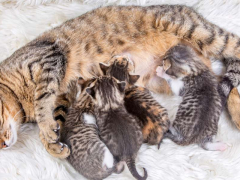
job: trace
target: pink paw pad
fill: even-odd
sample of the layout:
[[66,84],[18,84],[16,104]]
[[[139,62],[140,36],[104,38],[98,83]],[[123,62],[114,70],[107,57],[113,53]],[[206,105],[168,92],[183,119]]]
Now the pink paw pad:
[[212,151],[224,151],[228,148],[227,144],[220,142],[215,142],[213,143],[206,143],[205,146],[206,149]]

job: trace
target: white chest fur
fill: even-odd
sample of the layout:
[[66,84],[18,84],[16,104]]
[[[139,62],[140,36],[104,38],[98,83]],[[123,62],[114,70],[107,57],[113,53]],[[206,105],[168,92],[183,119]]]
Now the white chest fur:
[[179,95],[180,94],[180,90],[184,87],[184,82],[182,80],[178,79],[172,79],[168,80],[168,82],[172,90],[175,95]]

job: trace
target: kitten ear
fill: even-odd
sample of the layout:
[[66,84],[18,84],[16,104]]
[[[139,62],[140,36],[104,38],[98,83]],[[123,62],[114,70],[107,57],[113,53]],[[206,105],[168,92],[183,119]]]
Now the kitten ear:
[[133,85],[134,84],[135,84],[140,77],[140,75],[129,75],[129,84]]
[[117,82],[120,92],[124,92],[126,84],[124,81],[122,81],[118,83]]
[[171,61],[168,59],[167,59],[163,61],[163,68],[165,72],[171,67]]
[[109,67],[108,65],[107,67],[107,65],[103,63],[99,63],[100,68],[105,76],[107,71]]
[[93,88],[94,87],[88,87],[87,86],[86,91],[92,98],[95,98],[95,92]]

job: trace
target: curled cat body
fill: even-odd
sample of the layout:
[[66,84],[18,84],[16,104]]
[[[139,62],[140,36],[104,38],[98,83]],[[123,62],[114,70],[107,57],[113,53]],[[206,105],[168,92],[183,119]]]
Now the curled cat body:
[[100,67],[105,75],[112,76],[121,81],[125,81],[127,85],[125,90],[124,103],[125,107],[129,113],[137,117],[138,123],[142,130],[143,138],[143,142],[153,145],[159,145],[165,133],[168,131],[170,123],[166,109],[159,104],[151,95],[150,91],[143,87],[136,86],[134,85],[140,77],[137,75],[130,75],[128,71],[134,70],[134,67],[130,67],[132,66],[131,60],[123,56],[117,56],[110,60],[111,64],[108,66],[100,63]]
[[126,108],[124,106],[124,91],[126,83],[124,81],[118,82],[115,78],[108,76],[102,76],[97,78],[95,82],[90,85],[90,87],[85,90],[91,95],[92,100],[94,104],[94,110],[96,118],[96,123],[98,127],[101,140],[106,144],[118,164],[119,170],[123,166],[123,162],[125,161],[130,171],[135,178],[139,180],[145,180],[147,177],[147,172],[144,167],[144,177],[140,176],[137,171],[135,165],[135,160],[138,151],[143,142],[143,139],[141,130],[136,118],[127,112]]
[[[69,94],[65,94],[65,99],[68,99],[71,104],[67,111],[67,115],[64,114],[64,118],[63,129],[61,133],[61,141],[69,146],[71,150],[71,154],[67,158],[68,162],[81,174],[87,178],[91,180],[101,180],[105,178],[115,171],[114,157],[113,156],[107,147],[100,139],[98,132],[97,126],[91,122],[95,122],[94,107],[91,99],[89,95],[85,92],[85,88],[92,80],[86,81],[80,79],[78,83],[73,85]],[[59,115],[55,118],[58,119]],[[69,98],[74,96],[74,98]],[[81,86],[78,88],[76,87]]]
[[179,145],[188,145],[194,143],[196,143],[203,148],[207,150],[217,150],[221,151],[227,148],[226,144],[219,142],[215,142],[215,136],[217,135],[218,123],[222,107],[222,102],[218,90],[218,85],[217,80],[212,73],[198,58],[195,53],[190,47],[180,44],[170,49],[167,53],[163,60],[163,66],[159,66],[157,69],[157,75],[162,77],[167,80],[174,93],[177,95],[182,96],[183,99],[178,108],[177,113],[169,132],[165,135]]
[[141,76],[137,83],[157,93],[172,93],[166,83],[162,78],[157,77],[154,71],[162,60],[162,57],[167,50],[181,42],[187,43],[197,51],[199,52],[199,58],[210,67],[210,62],[207,58],[212,57],[223,59],[227,68],[227,73],[225,74],[220,86],[222,96],[225,101],[233,87],[238,85],[240,80],[239,69],[239,65],[240,39],[234,34],[228,32],[217,26],[210,23],[192,9],[186,6],[172,5],[157,5],[148,7],[132,6],[118,6],[102,7],[86,13],[76,18],[70,20],[55,28],[44,33],[37,38],[15,52],[8,58],[0,63],[0,105],[1,109],[0,120],[0,148],[8,148],[15,144],[17,140],[17,132],[20,125],[25,122],[37,122],[40,129],[40,137],[43,144],[49,153],[56,157],[63,158],[69,156],[69,148],[59,143],[59,124],[54,120],[53,113],[57,96],[67,91],[70,83],[80,77],[87,79],[101,75],[101,71],[99,67],[99,62],[105,62],[114,55],[128,55],[135,64],[135,73]]

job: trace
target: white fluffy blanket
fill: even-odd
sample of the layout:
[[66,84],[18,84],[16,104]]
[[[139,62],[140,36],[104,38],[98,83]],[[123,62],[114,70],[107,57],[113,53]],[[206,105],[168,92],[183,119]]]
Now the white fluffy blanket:
[[[206,18],[212,22],[230,31],[240,35],[240,6],[239,1],[235,0],[95,0],[18,0],[0,0],[0,61],[11,55],[14,51],[33,39],[41,33],[56,26],[69,19],[77,16],[96,7],[114,4],[135,4],[139,5],[162,4],[184,4],[193,7]],[[240,180],[240,131],[234,126],[226,113],[223,113],[219,124],[219,131],[218,138],[229,145],[228,149],[224,152],[210,152],[202,149],[196,145],[192,145],[185,147],[181,147],[168,140],[164,140],[159,151],[156,146],[143,145],[137,158],[138,171],[143,171],[140,167],[144,167],[148,170],[149,180],[157,180],[161,179],[168,180]],[[3,180],[44,180],[58,180],[65,179],[70,180],[83,179],[65,160],[61,160],[51,157],[46,151],[40,141],[38,135],[39,130],[37,126],[33,124],[23,126],[19,134],[18,142],[10,149],[6,150],[0,150],[0,179]],[[158,98],[161,103],[169,109],[170,118],[173,118],[176,111],[179,100],[175,97],[169,97],[159,96]],[[107,179],[132,179],[132,177],[126,167],[122,174],[118,175],[113,174]],[[221,65],[214,63],[215,69],[221,70]]]

